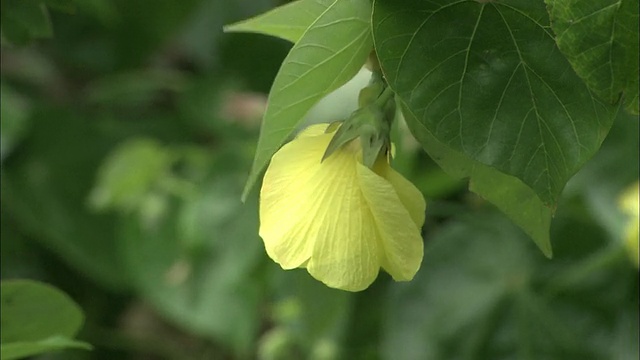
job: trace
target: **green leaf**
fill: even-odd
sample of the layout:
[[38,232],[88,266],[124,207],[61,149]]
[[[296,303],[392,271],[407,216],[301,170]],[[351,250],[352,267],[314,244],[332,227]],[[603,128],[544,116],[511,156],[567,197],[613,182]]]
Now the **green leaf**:
[[66,349],[74,349],[91,350],[92,346],[89,344],[84,342],[73,340],[58,336],[54,336],[40,341],[24,342],[14,342],[0,345],[0,357],[5,360],[14,359],[18,359],[30,356]]
[[97,183],[90,193],[89,202],[96,210],[102,210],[112,207],[130,211],[138,208],[158,184],[160,178],[169,176],[169,172],[172,161],[172,154],[155,140],[143,138],[136,138],[122,144],[114,150],[101,166],[98,172]]
[[82,342],[71,340],[81,328],[84,320],[84,315],[76,303],[63,292],[49,285],[29,280],[10,280],[2,282],[0,299],[1,305],[2,332],[0,333],[1,359],[15,359],[66,348],[74,348],[91,349],[90,345]]
[[327,9],[335,0],[299,0],[281,6],[267,12],[246,20],[235,23],[224,27],[224,32],[244,32],[259,33],[277,37],[296,43],[315,20],[327,10]]
[[47,38],[53,36],[53,30],[46,6],[40,0],[3,0],[1,4],[1,24],[2,36],[15,45],[23,45],[35,38]]
[[639,23],[638,2],[634,0],[594,0],[590,1],[570,0],[545,0],[548,6],[552,28],[557,35],[556,40],[558,46],[568,59],[576,72],[594,92],[606,101],[613,104],[619,101],[622,93],[624,103],[628,111],[637,115],[639,110],[638,88],[639,84]]
[[546,257],[552,257],[552,249],[549,236],[550,223],[554,211],[545,205],[531,189],[516,178],[500,172],[495,169],[480,163],[438,141],[424,125],[418,121],[407,108],[403,105],[403,113],[408,126],[428,154],[450,175],[457,178],[469,178],[469,189],[497,206],[501,211],[530,236]]
[[286,57],[275,79],[269,95],[268,104],[264,117],[253,165],[243,195],[244,200],[271,157],[301,123],[306,113],[321,99],[344,84],[356,74],[364,64],[372,48],[370,25],[371,4],[366,0],[339,0],[332,3],[327,9],[305,32]]
[[422,125],[441,143],[476,161],[519,179],[534,191],[544,204],[553,208],[567,181],[597,150],[611,125],[615,109],[600,103],[595,99],[556,46],[548,25],[548,17],[543,3],[538,1],[497,0],[493,1],[399,0],[374,2],[373,23],[374,42],[381,66],[389,83]]

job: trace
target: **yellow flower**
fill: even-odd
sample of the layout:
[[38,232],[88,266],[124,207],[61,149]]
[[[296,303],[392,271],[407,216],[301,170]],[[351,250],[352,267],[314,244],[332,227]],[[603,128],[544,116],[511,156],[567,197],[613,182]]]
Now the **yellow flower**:
[[640,184],[637,182],[624,192],[620,199],[620,206],[622,210],[629,218],[625,230],[625,244],[633,261],[637,267],[640,266],[640,256],[639,252],[640,250],[639,241],[640,215],[639,192]]
[[284,269],[304,267],[314,277],[330,287],[352,291],[364,290],[374,281],[381,267],[397,281],[410,281],[419,269],[423,255],[423,245],[420,230],[424,221],[425,202],[420,190],[391,168],[386,158],[381,156],[372,169],[362,165],[362,152],[358,139],[343,147],[321,162],[324,153],[333,135],[325,132],[327,123],[309,127],[274,155],[264,177],[260,198],[260,233],[268,255]]

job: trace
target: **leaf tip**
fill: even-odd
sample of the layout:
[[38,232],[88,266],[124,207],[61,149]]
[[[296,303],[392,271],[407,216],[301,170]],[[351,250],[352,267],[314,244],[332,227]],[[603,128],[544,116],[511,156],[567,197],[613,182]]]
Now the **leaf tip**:
[[247,183],[240,198],[242,203],[245,204],[252,187],[248,185],[250,184],[248,183]]
[[236,23],[233,24],[223,25],[222,28],[223,33],[228,33],[237,31],[236,30]]
[[256,176],[253,169],[252,170],[245,184],[241,197],[241,201],[244,205],[245,204],[247,199],[251,193],[256,181]]

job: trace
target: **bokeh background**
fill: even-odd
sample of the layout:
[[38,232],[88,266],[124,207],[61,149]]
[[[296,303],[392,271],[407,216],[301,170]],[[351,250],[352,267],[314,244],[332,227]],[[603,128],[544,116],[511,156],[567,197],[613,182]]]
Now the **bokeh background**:
[[[52,6],[48,13],[53,36],[48,38],[48,28],[10,31],[3,0],[1,103],[1,279],[30,278],[50,283],[68,293],[82,308],[87,319],[78,339],[94,344],[94,351],[73,350],[39,357],[43,359],[407,359],[638,359],[638,271],[635,251],[624,245],[629,223],[635,221],[620,209],[620,195],[638,181],[638,119],[621,112],[601,150],[567,186],[552,226],[553,260],[546,259],[530,240],[492,206],[467,191],[467,183],[447,177],[417,146],[400,123],[394,137],[398,150],[394,166],[421,189],[428,202],[424,233],[425,255],[421,270],[411,283],[395,283],[383,273],[369,289],[355,294],[331,289],[312,279],[304,270],[283,271],[267,257],[258,234],[257,188],[245,205],[239,199],[249,169],[270,84],[291,45],[281,40],[252,34],[223,34],[221,26],[259,13],[284,2],[269,0],[76,0],[71,7]],[[358,85],[351,84],[312,110],[308,122],[336,120],[354,104]]]

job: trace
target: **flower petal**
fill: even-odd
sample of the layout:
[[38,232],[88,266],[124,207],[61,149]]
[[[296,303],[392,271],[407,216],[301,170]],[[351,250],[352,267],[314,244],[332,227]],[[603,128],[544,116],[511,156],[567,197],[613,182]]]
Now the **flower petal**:
[[388,165],[384,173],[380,175],[390,182],[399,198],[402,203],[408,211],[412,219],[418,228],[421,229],[425,220],[426,203],[423,195],[414,185],[399,173],[389,166]]
[[383,267],[396,281],[407,281],[412,279],[420,267],[423,255],[423,242],[420,234],[420,230],[391,183],[362,164],[358,164],[357,172],[363,194],[366,199],[377,226],[385,256]]
[[322,180],[317,193],[322,199],[323,208],[318,215],[317,221],[321,223],[314,245],[312,256],[306,268],[313,277],[332,287],[350,291],[359,291],[368,287],[377,277],[380,266],[380,255],[382,250],[379,246],[380,241],[375,221],[362,194],[357,176],[357,168],[359,164],[354,153],[349,151],[337,151],[323,162]]
[[378,242],[375,222],[358,186],[356,155],[350,151],[338,151],[321,163],[321,159],[333,134],[324,134],[317,136],[302,136],[285,145],[274,156],[265,175],[261,192],[260,213],[261,222],[260,233],[269,256],[286,269],[305,266],[311,275],[331,287],[354,291],[365,289],[374,281],[380,268]]
[[331,138],[331,134],[317,136],[297,138],[282,147],[273,157],[264,177],[260,195],[260,226],[259,233],[263,240],[268,255],[285,269],[290,269],[299,267],[310,258],[313,247],[314,236],[309,235],[317,232],[318,221],[314,221],[314,216],[321,205],[314,193],[318,180],[317,174],[321,167],[321,158]]

